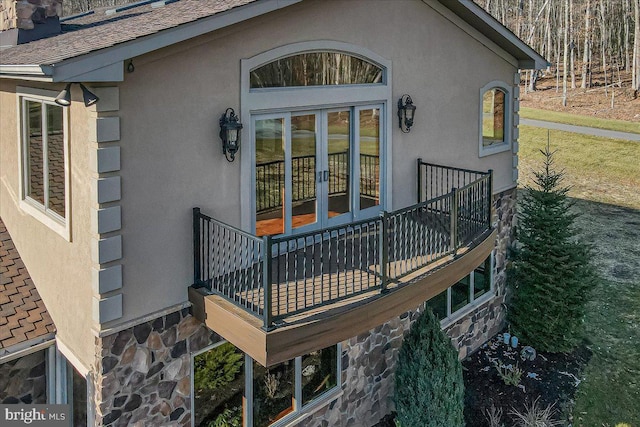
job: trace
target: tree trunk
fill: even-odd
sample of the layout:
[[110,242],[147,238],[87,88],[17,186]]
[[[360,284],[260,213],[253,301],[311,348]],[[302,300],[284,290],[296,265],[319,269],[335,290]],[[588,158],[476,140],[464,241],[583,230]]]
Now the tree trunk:
[[564,43],[563,66],[563,83],[562,102],[563,106],[567,107],[567,88],[568,66],[569,44],[568,32],[569,22],[569,0],[565,0],[564,7],[564,20],[563,37]]
[[589,80],[587,75],[591,73],[590,64],[591,58],[590,23],[591,17],[590,19],[591,5],[590,0],[587,0],[586,4],[585,25],[585,34],[584,43],[583,58],[582,75],[582,79],[581,88],[586,88]]
[[632,87],[635,91],[635,95],[637,98],[637,93],[640,88],[640,0],[634,0],[634,10],[635,24],[633,58]]

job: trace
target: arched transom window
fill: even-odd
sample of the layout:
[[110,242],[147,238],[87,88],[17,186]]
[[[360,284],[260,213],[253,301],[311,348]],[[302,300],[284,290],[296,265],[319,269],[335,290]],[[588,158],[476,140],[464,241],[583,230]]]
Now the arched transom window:
[[389,166],[391,162],[390,133],[391,125],[391,62],[366,48],[336,41],[320,40],[281,46],[242,61],[241,116],[244,125],[243,134],[241,185],[243,189],[242,206],[242,228],[258,235],[274,235],[304,233],[376,216],[386,206],[391,206]]
[[250,88],[294,87],[361,84],[381,84],[383,77],[383,69],[377,65],[360,58],[345,53],[324,51],[326,52],[306,52],[278,59],[251,71],[250,76]]

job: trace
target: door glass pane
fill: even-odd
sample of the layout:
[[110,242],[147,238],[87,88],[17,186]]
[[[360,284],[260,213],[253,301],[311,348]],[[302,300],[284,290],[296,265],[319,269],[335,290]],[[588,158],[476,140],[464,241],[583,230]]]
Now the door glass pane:
[[359,144],[360,148],[359,158],[360,164],[360,210],[381,204],[380,203],[380,181],[379,177],[380,163],[380,108],[374,108],[372,109],[360,110],[359,124],[360,138]]
[[316,118],[315,114],[298,116],[291,116],[292,163],[292,229],[317,222],[317,211],[318,205],[317,201],[316,174]]
[[328,169],[329,173],[328,188],[328,216],[333,217],[338,215],[347,213],[351,211],[350,196],[351,181],[350,180],[350,147],[351,111],[330,112],[327,115],[327,121]]
[[27,164],[28,172],[27,176],[28,181],[27,196],[39,202],[44,206],[43,157],[43,143],[42,120],[42,103],[31,101],[26,102],[27,108],[28,122],[27,137]]
[[280,234],[284,233],[284,192],[285,176],[284,147],[285,143],[284,122],[283,118],[256,120],[255,125],[256,159],[256,232],[257,236]]
[[274,366],[268,369],[263,367],[254,361],[254,396],[253,400],[254,410],[254,427],[265,427],[284,417],[293,411],[293,404],[295,381],[295,366],[294,359],[288,361]]
[[46,104],[47,118],[47,139],[48,143],[47,148],[48,174],[49,196],[49,208],[59,215],[65,217],[65,195],[64,150],[63,119],[63,107],[51,105]]
[[302,357],[302,376],[301,380],[302,384],[302,395],[303,405],[305,405],[327,391],[337,386],[337,345],[318,350]]
[[194,357],[194,402],[195,426],[199,427],[218,426],[229,426],[242,425],[243,396],[245,383],[244,366],[244,354],[230,343],[225,343]]

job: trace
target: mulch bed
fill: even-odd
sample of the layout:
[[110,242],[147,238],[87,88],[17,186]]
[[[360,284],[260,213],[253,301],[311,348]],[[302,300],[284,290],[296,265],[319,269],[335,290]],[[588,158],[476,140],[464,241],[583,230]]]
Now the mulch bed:
[[[521,353],[524,346],[519,344],[516,349],[502,342],[503,334],[498,334],[473,354],[463,361],[463,374],[465,386],[465,405],[464,414],[466,427],[487,427],[489,424],[486,412],[492,405],[502,410],[502,422],[505,427],[517,425],[514,417],[510,412],[515,409],[523,413],[525,406],[538,399],[538,407],[544,408],[552,404],[556,420],[562,421],[562,425],[571,425],[571,411],[576,390],[582,378],[582,370],[592,355],[585,342],[571,353],[537,353],[534,361],[522,360]],[[517,367],[523,372],[518,386],[505,384],[494,365]],[[394,414],[390,414],[373,427],[394,427]]]
[[[463,373],[465,385],[465,420],[467,427],[482,427],[490,425],[485,412],[493,406],[502,410],[502,422],[507,426],[517,425],[510,411],[517,410],[523,413],[525,406],[538,399],[538,406],[543,408],[553,404],[556,420],[562,421],[564,425],[571,422],[570,415],[576,390],[582,378],[582,370],[592,355],[585,342],[571,353],[538,353],[533,361],[523,360],[521,356],[522,344],[515,349],[502,342],[502,334],[499,334],[463,362]],[[520,382],[517,386],[505,384],[494,364],[517,367],[523,372]]]

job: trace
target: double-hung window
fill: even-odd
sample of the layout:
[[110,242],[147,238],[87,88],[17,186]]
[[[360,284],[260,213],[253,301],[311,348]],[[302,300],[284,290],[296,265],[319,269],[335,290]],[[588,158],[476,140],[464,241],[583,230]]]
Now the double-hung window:
[[43,93],[49,95],[47,91],[29,90],[18,97],[21,121],[20,132],[21,208],[69,240],[69,191],[67,110],[53,102],[53,97],[42,95]]

